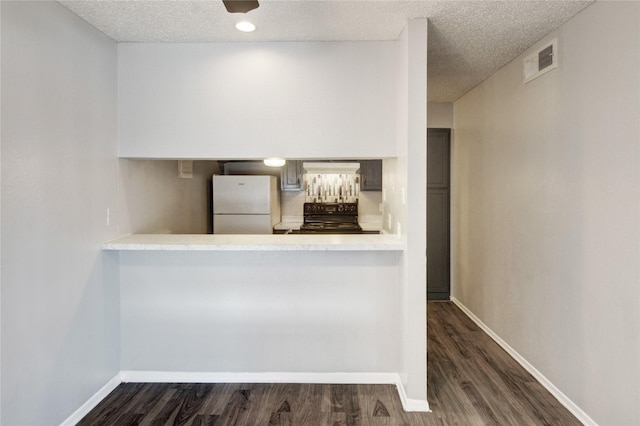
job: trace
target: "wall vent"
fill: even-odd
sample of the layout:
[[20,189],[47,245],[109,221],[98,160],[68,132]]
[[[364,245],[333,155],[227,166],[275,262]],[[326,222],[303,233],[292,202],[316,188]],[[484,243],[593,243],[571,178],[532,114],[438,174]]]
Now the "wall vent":
[[527,83],[551,70],[556,68],[558,59],[557,39],[554,39],[523,59],[523,65],[524,83]]

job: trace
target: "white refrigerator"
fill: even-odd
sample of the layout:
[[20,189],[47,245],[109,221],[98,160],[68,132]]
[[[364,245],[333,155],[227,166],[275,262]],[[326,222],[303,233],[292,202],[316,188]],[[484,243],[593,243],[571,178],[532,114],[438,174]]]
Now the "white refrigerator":
[[273,226],[281,221],[280,201],[277,178],[273,176],[249,175],[214,175],[212,179],[213,201],[213,234],[272,234]]

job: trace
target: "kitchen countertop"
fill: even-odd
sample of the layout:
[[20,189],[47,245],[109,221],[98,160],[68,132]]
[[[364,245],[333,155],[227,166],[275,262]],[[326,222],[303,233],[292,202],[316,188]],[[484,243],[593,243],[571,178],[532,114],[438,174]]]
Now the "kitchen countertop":
[[283,231],[290,230],[299,230],[303,222],[301,221],[283,221],[274,225],[274,229]]
[[105,242],[102,246],[102,250],[151,251],[402,251],[405,247],[404,240],[395,235],[385,234],[380,235],[370,234],[334,234],[324,235],[316,234],[274,235],[269,234],[259,235],[168,234],[133,234]]

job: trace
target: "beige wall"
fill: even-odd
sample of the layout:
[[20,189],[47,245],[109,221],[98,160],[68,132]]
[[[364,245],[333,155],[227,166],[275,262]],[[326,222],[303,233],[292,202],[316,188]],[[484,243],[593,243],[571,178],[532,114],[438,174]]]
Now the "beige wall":
[[640,316],[639,227],[640,161],[639,148],[640,2],[596,2],[545,39],[559,38],[559,67],[525,85],[522,81],[522,58],[518,58],[454,103],[453,200],[453,295],[546,377],[571,401],[595,422],[605,425],[640,424]]
[[211,231],[210,206],[211,200],[209,183],[213,174],[219,172],[218,162],[214,161],[193,161],[193,178],[180,178],[178,174],[178,160],[137,160],[119,159],[120,177],[120,234],[143,233],[203,234]]
[[453,128],[453,103],[449,102],[429,102],[427,105],[427,126],[430,128]]

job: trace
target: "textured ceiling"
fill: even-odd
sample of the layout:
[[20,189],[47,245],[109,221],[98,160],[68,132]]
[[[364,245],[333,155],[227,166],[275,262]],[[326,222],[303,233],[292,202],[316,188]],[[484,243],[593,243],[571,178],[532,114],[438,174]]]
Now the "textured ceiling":
[[[428,17],[429,21],[428,60],[428,101],[451,103],[592,2],[575,0],[567,1],[492,1],[480,0],[472,1],[320,0],[260,0],[260,7],[245,15],[227,13],[221,0],[189,1],[185,0],[115,1],[98,0],[82,1],[60,1],[60,3],[118,42],[202,42],[293,41],[396,40],[408,19]],[[253,33],[239,33],[233,25],[241,19],[250,19],[259,28]]]

